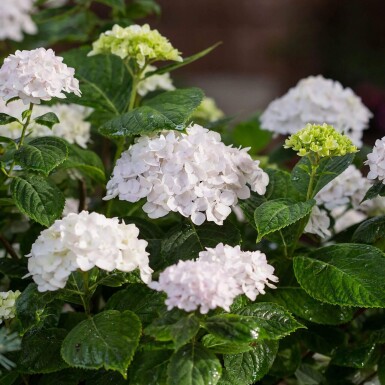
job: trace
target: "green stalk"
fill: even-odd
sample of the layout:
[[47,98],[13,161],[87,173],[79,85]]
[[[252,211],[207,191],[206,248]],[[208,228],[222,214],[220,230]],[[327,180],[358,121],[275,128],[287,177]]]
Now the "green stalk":
[[[25,122],[23,125],[22,132],[19,143],[16,143],[16,149],[19,150],[23,145],[24,140],[26,132],[30,122],[32,115],[33,108],[34,104],[32,103],[30,103],[28,111],[29,111],[29,113]],[[8,172],[8,177],[11,177],[11,174],[13,169],[15,165],[15,161],[13,161]]]

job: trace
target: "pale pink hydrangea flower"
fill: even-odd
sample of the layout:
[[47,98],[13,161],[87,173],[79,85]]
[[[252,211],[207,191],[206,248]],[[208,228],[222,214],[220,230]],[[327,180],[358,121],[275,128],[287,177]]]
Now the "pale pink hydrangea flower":
[[384,185],[385,173],[385,136],[381,139],[377,139],[373,148],[372,152],[368,154],[365,164],[369,166],[370,170],[367,176],[368,179],[372,180],[376,179],[380,180]]
[[199,261],[211,262],[221,266],[236,280],[239,292],[245,294],[250,300],[254,301],[259,294],[265,294],[265,286],[276,288],[271,282],[278,282],[278,278],[274,274],[274,267],[268,264],[265,254],[260,251],[241,251],[240,246],[234,247],[220,243],[214,248],[206,248],[206,251],[199,252]]
[[186,129],[187,133],[172,131],[163,132],[158,135],[140,137],[130,149],[122,153],[115,166],[111,180],[108,182],[106,200],[119,196],[120,200],[135,202],[143,198],[148,198],[143,208],[150,218],[158,218],[164,216],[171,211],[177,212],[186,217],[191,217],[192,222],[200,226],[205,220],[221,225],[231,212],[231,208],[237,204],[239,199],[248,199],[251,190],[263,195],[269,182],[269,177],[259,166],[259,161],[252,160],[246,149],[240,149],[227,146],[222,142],[219,134],[208,130],[198,125],[194,125]]
[[199,309],[202,314],[206,314],[210,309],[214,309],[220,307],[227,311],[230,311],[230,307],[237,295],[240,294],[237,282],[220,264],[203,261],[180,261],[176,264],[168,267],[159,275],[159,282],[153,281],[148,286],[154,290],[166,292],[167,296],[166,303],[168,310],[176,307],[189,312]]
[[119,223],[118,218],[107,218],[103,215],[94,212],[90,213],[83,211],[78,214],[72,213],[60,220],[56,220],[52,226],[42,232],[33,245],[29,255],[28,266],[29,273],[38,286],[38,290],[42,292],[49,290],[53,291],[65,287],[67,281],[70,274],[78,269],[86,272],[96,266],[107,271],[118,270],[129,273],[139,267],[142,280],[147,283],[151,280],[152,270],[149,266],[148,254],[145,250],[148,242],[138,239],[139,229],[133,224]]
[[339,131],[344,133],[351,138],[354,144],[358,147],[362,147],[362,140],[363,130],[367,128],[369,120],[372,114],[362,102],[360,98],[349,88],[344,88],[339,82],[324,78],[320,75],[313,76],[300,80],[298,84],[289,90],[286,94],[270,103],[267,108],[261,116],[261,124],[262,128],[273,132],[277,134],[292,134],[298,131],[308,123],[321,124],[326,123],[332,125]]
[[30,51],[26,50],[16,52],[5,59],[0,71],[0,96],[6,101],[17,96],[26,104],[31,103],[40,104],[41,100],[48,101],[54,97],[61,98],[66,98],[66,95],[62,92],[73,93],[80,97],[79,81],[74,77],[74,69],[69,67],[62,62],[64,58],[56,56],[52,49],[38,48]]

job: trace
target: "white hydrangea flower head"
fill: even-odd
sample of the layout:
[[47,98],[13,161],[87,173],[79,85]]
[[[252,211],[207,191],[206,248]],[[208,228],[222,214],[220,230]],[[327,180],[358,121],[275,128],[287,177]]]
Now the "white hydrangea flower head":
[[143,97],[149,93],[158,90],[165,90],[167,91],[176,89],[175,88],[169,73],[159,74],[155,74],[150,76],[146,78],[144,76],[149,72],[154,72],[157,68],[151,65],[147,65],[145,69],[142,74],[142,80],[138,83],[137,90],[138,94]]
[[0,292],[0,325],[4,319],[5,320],[10,319],[15,317],[15,303],[21,292],[17,290],[17,291]]
[[[66,140],[70,143],[79,145],[81,147],[86,148],[91,136],[91,124],[85,120],[93,109],[73,104],[56,104],[51,106],[39,105],[34,106],[31,122],[28,128],[28,133],[31,137],[54,136],[60,137]],[[22,112],[27,108],[21,100],[13,101],[7,104],[0,98],[0,112],[7,114],[20,119]],[[9,124],[0,126],[0,135],[14,139],[20,138],[22,130],[22,125],[16,121]],[[58,117],[60,122],[54,125],[52,129],[33,122],[33,119],[49,112],[54,112]]]
[[170,211],[177,212],[186,217],[191,217],[192,222],[200,226],[205,220],[216,222],[220,226],[231,212],[231,208],[236,205],[239,199],[247,199],[250,195],[250,189],[261,195],[265,193],[269,180],[268,174],[259,167],[259,161],[252,159],[245,149],[234,148],[223,143],[219,134],[197,125],[187,128],[186,133],[167,131],[150,137],[146,136],[141,137],[127,151],[123,152],[114,169],[112,178],[108,181],[106,200],[119,196],[120,200],[136,202],[143,198],[148,198],[143,208],[150,218],[157,218],[167,215]]
[[240,292],[245,294],[248,298],[254,301],[259,294],[265,294],[265,286],[276,288],[271,282],[278,282],[278,278],[274,274],[274,267],[268,264],[265,254],[259,251],[241,251],[240,246],[234,247],[220,243],[214,248],[206,248],[206,251],[199,252],[199,261],[211,262],[223,267],[236,281]]
[[357,204],[360,202],[363,197],[362,192],[367,190],[367,183],[361,172],[354,165],[350,165],[347,169],[330,182],[318,192],[315,198],[318,204],[322,204],[329,210],[339,206],[346,205],[350,203]]
[[335,219],[334,226],[334,231],[336,234],[343,231],[351,226],[352,226],[361,222],[367,218],[367,215],[363,212],[353,208],[346,210],[346,206],[343,206],[335,208],[331,211],[331,216]]
[[377,139],[373,148],[372,152],[368,154],[365,164],[369,166],[370,170],[367,176],[368,179],[372,180],[376,179],[380,180],[384,185],[385,173],[385,136],[381,139]]
[[320,75],[309,77],[301,80],[283,96],[273,101],[267,108],[261,116],[261,127],[277,134],[293,134],[310,122],[318,124],[326,123],[334,126],[337,130],[346,134],[353,142],[358,147],[362,146],[362,140],[363,130],[367,128],[369,120],[372,114],[357,95],[349,88],[344,88],[339,82],[328,79],[326,79]]
[[331,237],[331,233],[329,229],[330,225],[330,219],[326,211],[318,208],[318,206],[314,206],[310,215],[309,220],[304,230],[305,234],[306,233],[316,234],[321,238]]
[[153,281],[148,286],[154,290],[166,292],[167,296],[166,303],[168,311],[175,307],[190,312],[199,309],[200,313],[205,314],[211,309],[220,307],[227,311],[230,311],[230,307],[237,295],[241,294],[236,281],[220,264],[203,261],[180,261],[176,264],[168,267],[159,275],[159,282]]
[[5,59],[0,71],[0,96],[6,101],[17,96],[26,104],[32,103],[36,104],[40,104],[41,100],[48,101],[54,97],[61,98],[67,98],[63,92],[74,93],[80,97],[79,81],[74,77],[75,70],[63,63],[63,58],[56,56],[52,49],[39,48],[32,50],[17,51]]
[[33,34],[37,33],[37,28],[30,15],[34,12],[34,0],[0,0],[0,40],[9,39],[15,41],[22,41],[24,37],[23,33]]
[[42,292],[49,290],[53,291],[65,287],[67,281],[70,274],[78,269],[86,272],[96,266],[109,272],[116,269],[125,272],[130,272],[139,267],[142,280],[147,283],[151,280],[152,270],[149,266],[148,254],[145,250],[148,242],[138,239],[139,229],[133,224],[127,225],[119,222],[118,218],[107,218],[103,215],[93,212],[82,211],[78,214],[72,213],[60,220],[56,220],[52,226],[42,232],[33,245],[29,255],[28,266],[29,273],[38,286],[38,290]]

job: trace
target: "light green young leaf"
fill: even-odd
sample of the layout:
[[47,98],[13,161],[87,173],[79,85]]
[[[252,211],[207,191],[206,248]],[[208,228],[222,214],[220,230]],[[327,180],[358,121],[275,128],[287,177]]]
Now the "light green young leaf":
[[168,129],[171,130],[181,130],[185,128],[191,115],[200,104],[203,98],[203,92],[197,88],[188,88],[184,89],[179,89],[172,91],[168,91],[146,101],[143,106],[137,108],[107,122],[102,125],[99,130],[103,135],[114,138],[127,136],[148,134],[155,131]]
[[14,177],[10,185],[12,196],[19,210],[37,222],[48,227],[57,219],[61,216],[64,207],[65,199],[61,191],[47,179],[39,175],[26,175],[18,177]]
[[312,199],[304,202],[298,202],[288,199],[276,199],[263,203],[258,207],[256,209],[254,213],[254,218],[258,234],[257,242],[259,242],[264,236],[288,226],[296,222],[310,213],[316,202]]
[[369,245],[355,244],[340,244],[324,247],[314,251],[307,256],[299,256],[294,258],[294,269],[295,275],[302,288],[311,296],[323,302],[344,306],[355,306],[368,308],[385,307],[385,282],[383,278],[385,274],[385,255],[378,249]]
[[221,364],[214,354],[199,344],[189,344],[184,346],[172,355],[168,369],[168,385],[208,385],[206,384],[216,385],[220,378],[222,370]]
[[59,165],[64,162],[68,155],[68,150],[65,141],[59,138],[51,137],[41,137],[35,139],[24,145],[16,152],[14,157],[16,162],[21,165],[24,169],[42,172],[43,174],[47,175]]
[[103,368],[120,372],[125,377],[129,365],[134,355],[139,342],[141,331],[140,319],[132,312],[127,310],[122,313],[114,310],[108,310],[100,313],[78,324],[66,337],[62,345],[61,353],[63,358],[70,366],[87,369],[98,369]]

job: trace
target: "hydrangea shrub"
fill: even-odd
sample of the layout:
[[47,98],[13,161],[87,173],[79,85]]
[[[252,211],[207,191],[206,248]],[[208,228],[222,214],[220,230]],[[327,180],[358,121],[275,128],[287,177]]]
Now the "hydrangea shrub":
[[[261,116],[235,125],[199,88],[176,88],[172,81],[172,72],[208,54],[213,46],[187,58],[155,29],[137,24],[116,24],[116,20],[133,20],[160,10],[154,1],[115,2],[100,0],[109,13],[103,21],[93,14],[93,2],[40,1],[36,3],[6,0],[0,4],[0,39],[24,40],[25,48],[8,53],[0,69],[0,384],[138,385],[367,384],[385,384],[384,328],[385,316],[385,203],[385,138],[377,140],[367,159],[358,151],[371,114],[352,90],[320,76],[304,79],[286,95],[272,103]],[[27,33],[36,33],[37,42],[52,26],[56,22],[56,31],[68,31],[69,22],[77,33],[55,37],[43,47],[32,47]],[[48,47],[54,41],[76,41],[81,46],[59,54]],[[271,133],[284,135],[276,151],[264,151]]]

